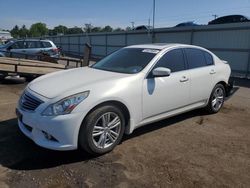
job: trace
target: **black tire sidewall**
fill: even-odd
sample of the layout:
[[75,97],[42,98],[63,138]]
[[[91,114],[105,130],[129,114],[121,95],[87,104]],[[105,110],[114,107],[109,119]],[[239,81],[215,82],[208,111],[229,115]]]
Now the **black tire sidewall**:
[[[114,148],[121,140],[123,136],[125,128],[125,120],[124,116],[122,112],[118,107],[112,105],[108,105],[106,106],[102,106],[98,108],[97,108],[87,115],[81,126],[79,134],[79,143],[80,147],[89,153],[97,155],[103,154],[108,152],[114,149]],[[115,142],[114,143],[114,144],[107,148],[103,149],[97,148],[94,143],[92,137],[92,132],[96,121],[104,114],[108,112],[112,112],[118,115],[121,121],[121,128],[119,136]]]

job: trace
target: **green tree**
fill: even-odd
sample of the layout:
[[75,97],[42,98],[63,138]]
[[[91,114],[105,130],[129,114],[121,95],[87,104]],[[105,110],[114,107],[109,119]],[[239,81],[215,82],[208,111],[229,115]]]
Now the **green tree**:
[[101,32],[102,28],[100,27],[93,27],[91,30],[91,32]]
[[30,28],[30,36],[33,37],[38,37],[43,36],[48,34],[48,29],[46,25],[46,24],[40,22],[38,23],[32,24]]
[[127,31],[131,31],[132,29],[132,28],[128,26],[128,28],[127,26],[125,30]]
[[93,28],[92,24],[88,23],[90,24],[85,24],[84,28],[83,29],[84,32],[89,33],[91,32]]
[[78,27],[74,26],[76,27],[70,28],[68,28],[67,33],[68,34],[78,34],[83,33],[82,29]]
[[119,27],[113,30],[116,32],[118,32],[125,31],[125,30]]
[[12,36],[12,37],[17,38],[19,38],[19,28],[16,24],[14,27],[10,32]]
[[27,38],[29,35],[29,31],[24,24],[20,30],[19,28],[19,37],[22,38]]
[[102,30],[102,32],[112,32],[113,30],[114,29],[110,26],[109,25],[105,26]]
[[66,34],[68,32],[68,28],[67,27],[62,25],[57,25],[59,26],[54,27],[53,32],[54,35],[62,34]]

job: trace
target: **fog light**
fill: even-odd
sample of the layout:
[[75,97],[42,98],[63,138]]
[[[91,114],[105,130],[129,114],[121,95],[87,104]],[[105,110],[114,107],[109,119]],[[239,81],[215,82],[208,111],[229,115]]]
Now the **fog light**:
[[47,140],[52,140],[52,136],[44,131],[42,131],[44,135]]

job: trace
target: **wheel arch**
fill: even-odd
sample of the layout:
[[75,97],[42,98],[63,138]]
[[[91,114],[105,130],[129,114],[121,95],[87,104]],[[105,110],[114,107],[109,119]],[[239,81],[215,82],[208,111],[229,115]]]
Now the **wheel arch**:
[[218,81],[220,82],[216,83],[214,87],[218,84],[222,84],[223,85],[225,90],[226,90],[228,84],[224,81]]
[[82,122],[83,123],[88,115],[92,112],[98,108],[99,108],[103,106],[109,105],[113,105],[117,107],[122,110],[123,114],[124,112],[125,122],[126,120],[125,125],[125,133],[129,133],[130,129],[130,120],[131,114],[128,108],[123,102],[116,100],[107,100],[109,101],[105,101],[98,104],[91,108],[87,113],[83,119]]

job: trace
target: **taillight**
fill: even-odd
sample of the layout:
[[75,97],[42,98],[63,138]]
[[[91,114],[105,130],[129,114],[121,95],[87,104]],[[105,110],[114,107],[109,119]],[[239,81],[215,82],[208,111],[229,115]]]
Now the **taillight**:
[[56,53],[60,52],[59,51],[59,49],[57,48],[53,48],[52,51]]

